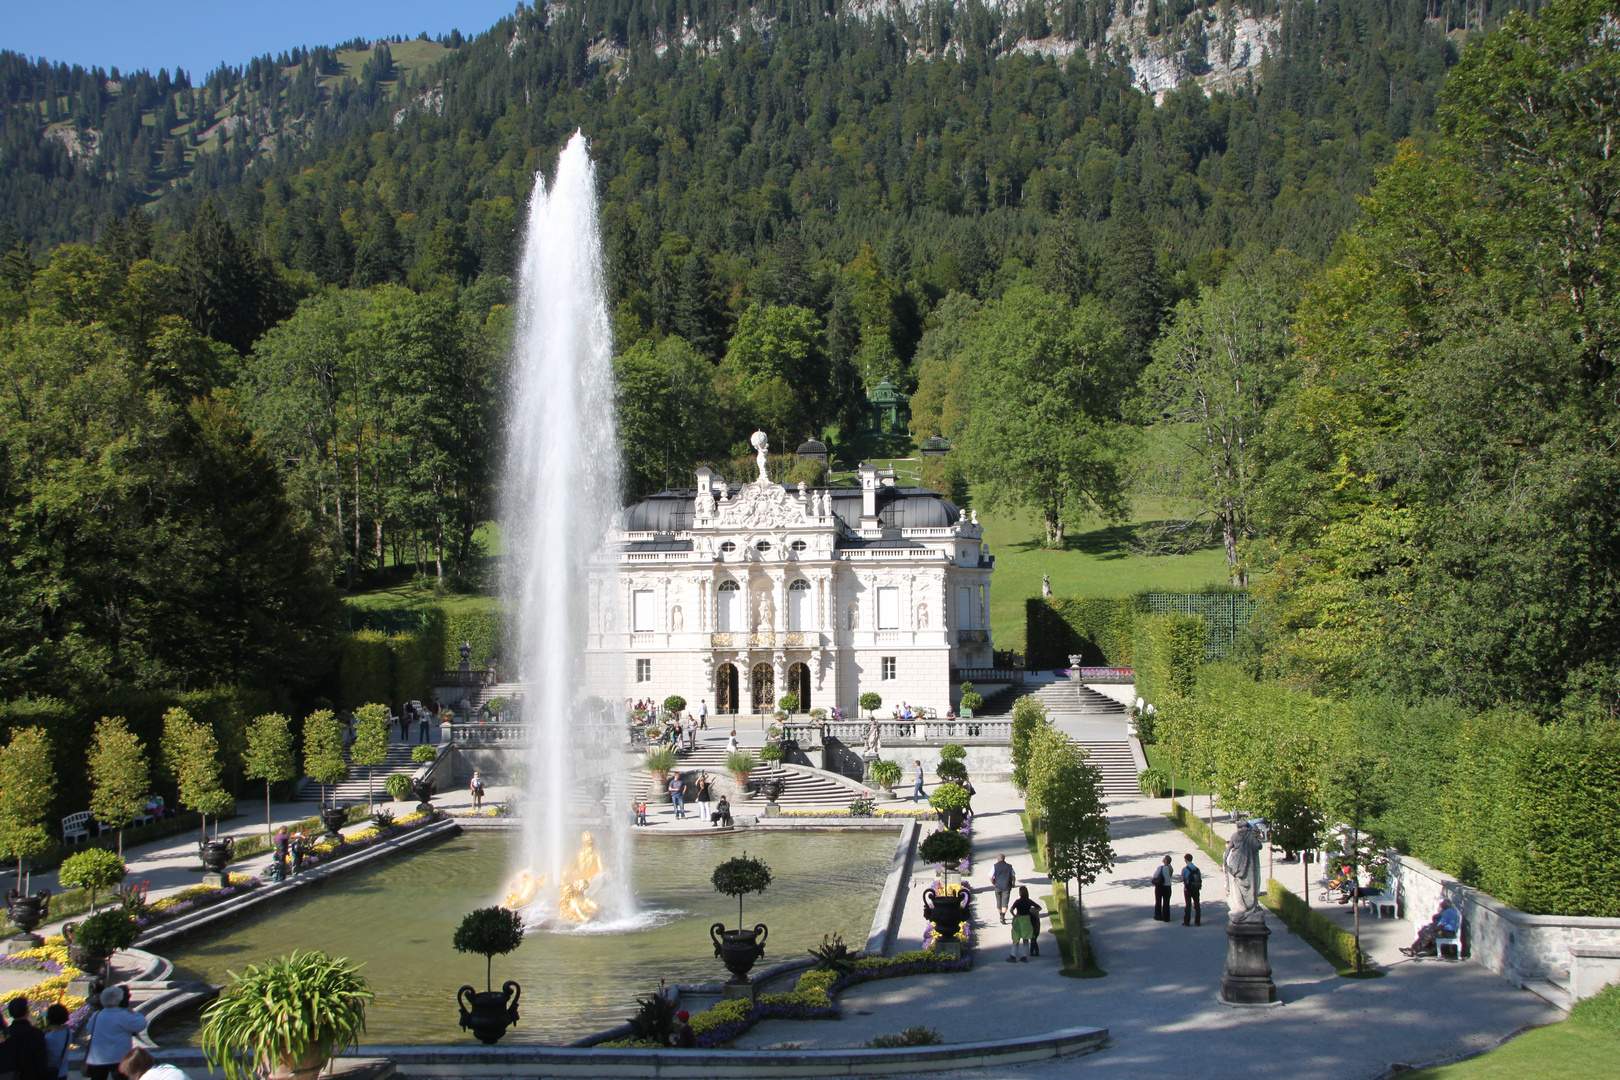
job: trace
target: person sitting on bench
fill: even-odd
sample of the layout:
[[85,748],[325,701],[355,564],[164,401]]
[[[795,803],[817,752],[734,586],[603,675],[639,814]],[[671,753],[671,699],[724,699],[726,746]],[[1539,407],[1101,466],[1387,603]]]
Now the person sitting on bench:
[[1399,951],[1408,956],[1435,956],[1438,952],[1436,936],[1443,933],[1450,937],[1457,934],[1460,924],[1460,913],[1451,905],[1449,900],[1442,898],[1438,910],[1430,923],[1421,928],[1411,946],[1403,948]]
[[711,826],[732,827],[733,823],[728,797],[722,796],[716,805],[716,809],[711,815]]

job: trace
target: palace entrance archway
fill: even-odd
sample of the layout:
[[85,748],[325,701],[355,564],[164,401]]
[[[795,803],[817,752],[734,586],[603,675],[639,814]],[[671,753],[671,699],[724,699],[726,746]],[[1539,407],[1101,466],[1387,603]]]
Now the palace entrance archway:
[[775,711],[775,692],[774,673],[770,664],[761,663],[755,665],[752,670],[751,686],[752,694],[752,708],[755,713],[762,713]]
[[787,692],[795,694],[799,701],[799,712],[808,712],[811,707],[811,688],[810,671],[808,665],[802,662],[797,662],[789,666],[787,673]]
[[716,685],[715,689],[717,714],[734,714],[738,712],[739,692],[739,677],[737,668],[732,663],[722,663],[716,673]]

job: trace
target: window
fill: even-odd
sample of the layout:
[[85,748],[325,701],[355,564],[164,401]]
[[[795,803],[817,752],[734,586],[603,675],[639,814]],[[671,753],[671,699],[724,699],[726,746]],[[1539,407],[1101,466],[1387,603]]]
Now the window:
[[887,681],[896,679],[896,657],[881,657],[881,679]]
[[717,629],[721,632],[731,632],[740,628],[740,590],[737,582],[728,580],[721,583],[718,589],[718,610]]
[[632,632],[649,632],[656,629],[656,616],[654,608],[654,592],[650,590],[635,590],[632,594]]
[[729,554],[736,551],[736,544],[730,540],[722,542],[720,546],[720,552]]
[[802,631],[807,629],[808,617],[810,610],[810,583],[804,579],[796,579],[789,584],[788,593],[788,621],[787,630],[792,631]]
[[880,587],[877,591],[878,609],[876,630],[899,629],[899,589],[895,587]]
[[650,683],[652,679],[650,659],[636,659],[636,683]]
[[771,550],[772,546],[769,541],[761,540],[754,545],[756,551],[763,553],[769,552]]
[[806,550],[807,546],[806,542],[802,540],[794,540],[791,545],[791,550],[795,552],[802,552]]
[[972,629],[973,625],[971,617],[972,611],[972,588],[967,586],[958,587],[957,614],[957,629]]

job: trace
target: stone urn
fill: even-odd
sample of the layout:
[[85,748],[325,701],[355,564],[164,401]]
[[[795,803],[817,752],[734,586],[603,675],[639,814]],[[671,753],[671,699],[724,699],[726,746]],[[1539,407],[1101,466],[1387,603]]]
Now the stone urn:
[[481,1043],[492,1044],[498,1041],[510,1026],[516,1023],[519,1018],[518,1004],[521,994],[521,988],[518,982],[507,980],[500,991],[477,992],[473,986],[465,985],[458,990],[457,998],[460,1009],[460,1027],[471,1031]]
[[437,791],[436,781],[426,778],[412,779],[412,793],[418,799],[417,812],[426,813],[433,811],[431,803]]
[[939,895],[932,889],[926,889],[923,894],[925,919],[934,925],[939,935],[949,938],[957,934],[961,926],[970,916],[965,894]]
[[965,809],[940,809],[936,811],[938,819],[942,827],[950,831],[959,831],[964,823],[967,813]]
[[773,775],[761,782],[758,790],[765,798],[767,803],[774,806],[782,793],[785,785],[782,779]]
[[8,918],[21,932],[21,938],[26,939],[27,947],[36,947],[42,944],[42,939],[32,933],[35,927],[49,918],[50,890],[42,888],[33,897],[22,894],[15,888],[11,888],[6,894],[8,905]]
[[329,808],[321,812],[320,817],[329,834],[336,836],[341,836],[340,830],[347,823],[348,813],[347,805]]
[[768,930],[766,924],[758,924],[751,930],[726,930],[724,924],[717,922],[711,926],[711,939],[714,943],[715,953],[733,975],[728,982],[734,984],[750,983],[749,972],[758,958],[764,954]]
[[315,1080],[328,1062],[330,1058],[313,1049],[306,1052],[302,1058],[297,1058],[284,1054],[277,1057],[275,1065],[269,1073],[269,1080]]
[[74,943],[78,926],[78,922],[68,922],[63,925],[62,930],[63,936],[67,943],[69,958],[72,965],[89,975],[98,975],[110,960],[110,955],[92,952]]
[[223,874],[234,855],[234,838],[228,837],[221,839],[217,837],[211,840],[199,842],[199,852],[205,871],[216,874]]

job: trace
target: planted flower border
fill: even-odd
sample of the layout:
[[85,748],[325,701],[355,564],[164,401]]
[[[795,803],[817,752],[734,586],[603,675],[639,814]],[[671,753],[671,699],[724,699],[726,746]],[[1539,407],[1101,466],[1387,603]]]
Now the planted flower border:
[[201,884],[192,886],[153,902],[145,907],[141,914],[134,916],[137,926],[145,928],[176,917],[185,912],[214,904],[239,893],[259,887],[262,883],[259,879],[243,873],[231,873],[224,887]]
[[313,844],[305,855],[302,863],[303,869],[319,865],[339,855],[347,856],[380,842],[422,828],[447,816],[438,811],[425,812],[415,812],[397,819],[392,827],[385,829],[368,827],[349,834],[344,834],[341,842],[328,839]]
[[918,949],[889,958],[873,957],[856,960],[852,971],[842,975],[832,971],[807,971],[800,976],[790,993],[760,995],[754,1002],[738,999],[723,1001],[690,1019],[699,1048],[716,1048],[736,1038],[763,1019],[838,1019],[842,1014],[833,997],[844,988],[868,981],[925,974],[969,971],[972,967],[972,957],[947,958]]
[[0,957],[0,969],[39,971],[47,977],[32,985],[0,994],[0,1005],[20,996],[25,997],[36,1009],[35,1024],[43,1030],[43,1006],[60,1003],[70,1011],[69,1029],[74,1031],[87,1018],[89,1011],[85,998],[66,994],[66,988],[71,981],[84,973],[70,962],[66,941],[61,935],[53,935],[45,938],[42,946]]
[[782,818],[875,818],[927,820],[937,818],[937,812],[931,809],[896,810],[881,808],[875,809],[871,815],[856,815],[846,808],[830,810],[783,810],[776,816]]

